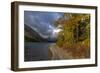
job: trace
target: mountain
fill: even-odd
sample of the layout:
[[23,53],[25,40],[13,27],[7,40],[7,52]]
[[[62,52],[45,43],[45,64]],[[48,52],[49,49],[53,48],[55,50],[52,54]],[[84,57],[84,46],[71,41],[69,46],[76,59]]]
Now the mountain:
[[25,41],[28,42],[26,41],[31,42],[54,42],[58,39],[50,39],[50,36],[48,35],[44,35],[41,33],[35,28],[33,28],[29,26],[26,24],[24,24],[24,33]]

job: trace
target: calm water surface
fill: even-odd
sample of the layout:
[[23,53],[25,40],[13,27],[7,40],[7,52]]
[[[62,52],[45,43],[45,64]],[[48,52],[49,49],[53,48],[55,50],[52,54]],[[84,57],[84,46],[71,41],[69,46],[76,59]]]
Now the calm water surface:
[[38,61],[45,60],[49,60],[48,51],[48,47],[51,45],[56,44],[54,43],[49,42],[43,43],[39,42],[39,43],[34,42],[36,43],[30,42],[25,42],[25,48],[24,55],[25,53],[24,60],[27,61]]

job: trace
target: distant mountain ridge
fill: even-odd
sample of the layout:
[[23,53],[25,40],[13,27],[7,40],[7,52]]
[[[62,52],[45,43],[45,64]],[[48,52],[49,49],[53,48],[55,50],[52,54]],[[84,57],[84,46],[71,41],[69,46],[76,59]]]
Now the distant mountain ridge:
[[24,33],[25,41],[29,41],[27,42],[31,41],[36,42],[56,42],[57,39],[53,40],[55,39],[51,40],[53,39],[48,39],[50,38],[49,35],[44,35],[41,33],[36,29],[31,27],[26,24],[24,24]]

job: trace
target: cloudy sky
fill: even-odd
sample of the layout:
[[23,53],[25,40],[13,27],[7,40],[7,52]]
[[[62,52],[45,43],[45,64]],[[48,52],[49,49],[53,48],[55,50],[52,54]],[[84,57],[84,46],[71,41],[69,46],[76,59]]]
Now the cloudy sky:
[[56,36],[54,32],[56,31],[60,31],[54,26],[53,22],[54,24],[54,21],[62,17],[63,15],[63,13],[53,12],[46,12],[32,11],[24,11],[24,23],[32,28],[37,30],[40,34],[47,36],[48,36],[48,35],[52,37],[50,38],[55,38]]

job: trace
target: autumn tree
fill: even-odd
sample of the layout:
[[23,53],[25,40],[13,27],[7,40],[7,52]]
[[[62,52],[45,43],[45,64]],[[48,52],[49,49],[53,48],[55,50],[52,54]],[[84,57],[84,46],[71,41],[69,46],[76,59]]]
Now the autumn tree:
[[62,31],[60,32],[59,33],[58,39],[56,44],[58,44],[56,45],[62,48],[67,49],[69,51],[74,51],[74,54],[73,55],[77,54],[79,55],[83,55],[84,53],[85,57],[89,57],[90,40],[90,15],[88,14],[82,14],[68,13],[64,13],[63,17],[59,18],[55,23],[56,26],[60,25],[61,27],[62,25]]

